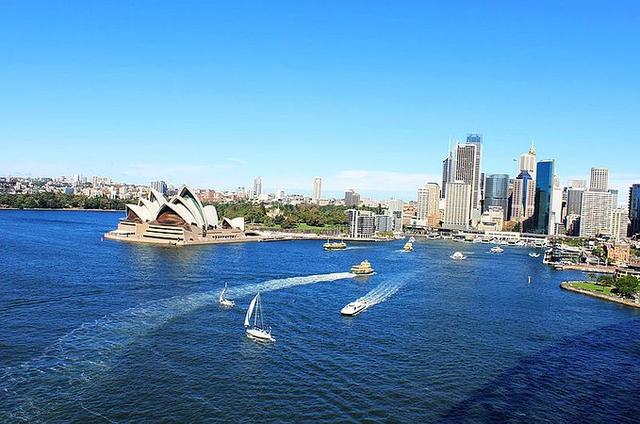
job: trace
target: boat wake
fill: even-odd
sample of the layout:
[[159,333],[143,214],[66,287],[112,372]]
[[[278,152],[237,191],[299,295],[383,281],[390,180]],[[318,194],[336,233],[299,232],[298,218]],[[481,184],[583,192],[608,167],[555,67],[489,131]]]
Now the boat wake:
[[388,282],[386,283],[382,283],[365,295],[356,301],[365,301],[371,306],[381,303],[387,300],[395,294],[404,284],[399,282]]
[[[121,353],[136,340],[161,327],[173,319],[218,302],[220,290],[216,290],[152,301],[84,324],[61,337],[40,356],[17,366],[6,368],[0,371],[0,404],[4,405],[0,413],[0,422],[28,421],[46,421],[46,416],[63,403],[79,404],[87,399],[86,385],[96,382],[101,375],[117,365]],[[296,286],[353,278],[353,274],[344,272],[268,280],[264,282],[230,288],[227,292],[230,298],[240,298],[260,292],[279,290]]]

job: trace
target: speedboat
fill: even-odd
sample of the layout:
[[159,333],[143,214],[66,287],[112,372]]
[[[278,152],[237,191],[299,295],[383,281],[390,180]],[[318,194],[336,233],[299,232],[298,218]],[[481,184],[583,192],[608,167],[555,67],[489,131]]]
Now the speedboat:
[[350,303],[342,308],[340,312],[342,315],[349,316],[354,316],[365,310],[370,306],[368,302],[363,300],[357,300],[351,303]]
[[347,247],[346,243],[342,241],[338,242],[333,242],[327,241],[327,242],[323,244],[324,251],[325,250],[343,250]]
[[540,257],[541,254],[537,252],[530,252],[529,255],[531,257],[536,258]]
[[499,246],[495,246],[490,249],[490,253],[495,254],[503,253],[505,251]]
[[453,253],[450,257],[452,259],[457,260],[461,260],[466,259],[466,255],[465,257],[462,252],[456,251],[458,252]]
[[374,270],[371,266],[370,262],[368,260],[364,260],[359,264],[352,266],[351,270],[351,273],[358,275],[366,275],[373,274]]

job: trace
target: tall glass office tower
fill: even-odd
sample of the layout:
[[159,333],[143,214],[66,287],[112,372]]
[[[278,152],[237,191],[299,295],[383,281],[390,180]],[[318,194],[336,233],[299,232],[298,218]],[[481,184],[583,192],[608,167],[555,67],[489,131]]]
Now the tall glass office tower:
[[483,207],[483,212],[488,210],[492,206],[497,206],[502,207],[504,220],[506,221],[508,216],[508,196],[509,176],[506,174],[491,174],[493,175],[488,175],[485,181],[485,197]]
[[537,162],[536,173],[536,183],[535,198],[534,213],[527,231],[542,234],[550,234],[554,231],[550,226],[552,204],[554,177],[554,160],[545,160]]
[[628,235],[632,236],[636,234],[640,234],[640,184],[633,184],[629,192],[629,214],[630,224],[628,230],[629,231]]

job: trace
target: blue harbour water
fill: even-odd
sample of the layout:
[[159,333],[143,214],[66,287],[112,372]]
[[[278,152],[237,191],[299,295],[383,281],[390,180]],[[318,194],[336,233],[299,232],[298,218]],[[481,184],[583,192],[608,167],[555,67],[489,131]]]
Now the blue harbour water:
[[[487,245],[434,241],[416,242],[414,254],[401,252],[402,242],[351,245],[345,252],[323,252],[320,241],[272,242],[174,248],[128,244],[100,239],[103,233],[115,227],[120,213],[60,211],[0,211],[0,421],[5,422],[475,422],[637,422],[636,406],[640,403],[640,311],[561,290],[558,283],[583,276],[579,273],[553,271],[528,255],[529,249],[507,248],[503,255],[489,255]],[[257,289],[262,292],[265,317],[277,340],[276,344],[260,344],[246,338],[242,324],[247,305]],[[379,303],[355,318],[344,318],[338,312],[345,304],[365,295]],[[364,259],[370,259],[378,274],[354,279],[344,271]],[[226,281],[237,306],[230,310],[219,309],[216,298]],[[455,249],[465,251],[469,259],[457,263],[448,258]]]

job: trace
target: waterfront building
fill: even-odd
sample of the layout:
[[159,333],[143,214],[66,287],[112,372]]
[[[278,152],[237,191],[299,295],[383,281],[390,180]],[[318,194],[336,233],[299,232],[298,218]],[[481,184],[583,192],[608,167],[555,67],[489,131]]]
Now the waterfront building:
[[390,232],[394,232],[394,216],[389,213],[385,214],[378,214],[374,216],[374,221],[375,233]]
[[453,177],[456,182],[461,181],[471,186],[470,203],[470,209],[481,209],[480,191],[481,167],[481,136],[474,134],[470,134],[467,138],[466,143],[457,145],[455,156],[455,171]]
[[590,182],[590,186],[589,191],[608,191],[608,168],[602,168],[592,167],[591,169]]
[[531,218],[534,212],[535,192],[535,183],[528,171],[523,170],[514,181],[513,186],[511,217],[511,219],[522,224],[526,221]]
[[168,188],[166,182],[161,180],[157,180],[159,181],[153,181],[150,183],[150,187],[160,193],[164,195],[166,195]]
[[439,184],[431,182],[418,189],[417,212],[416,216],[418,225],[436,227],[439,222],[439,211],[440,189]]
[[345,192],[344,202],[346,207],[357,207],[360,203],[360,196],[355,190],[351,189]]
[[249,240],[244,231],[244,219],[240,217],[232,219],[225,218],[219,220],[216,208],[212,205],[203,206],[198,196],[185,185],[177,195],[167,199],[163,194],[154,189],[150,190],[147,198],[140,198],[137,204],[126,204],[126,217],[119,222],[116,230],[106,233],[105,237],[111,239],[136,242],[155,243],[179,245],[216,243]]
[[580,222],[580,237],[594,237],[598,235],[611,235],[611,223],[612,203],[611,194],[607,191],[593,191],[589,190],[584,192],[582,202],[582,212]]
[[503,226],[504,222],[504,212],[501,206],[490,206],[486,211],[482,213],[478,227],[478,231],[502,231]]
[[629,211],[629,220],[630,222],[628,231],[628,235],[631,236],[638,234],[640,234],[640,184],[633,184],[629,191],[629,201],[628,205]]
[[445,200],[445,207],[443,228],[448,229],[455,229],[464,230],[468,229],[471,215],[471,204],[472,186],[464,181],[456,181],[447,184],[447,194]]
[[260,176],[259,176],[254,179],[254,182],[252,196],[254,198],[259,198],[262,193],[262,181]]
[[354,209],[351,209],[346,212],[348,213],[349,237],[354,238],[369,238],[374,236],[375,232],[375,217],[373,212]]
[[417,208],[414,201],[403,205],[402,214],[402,226],[413,226],[415,223],[417,211]]
[[403,228],[403,220],[404,222],[403,215],[403,210],[392,210],[391,212],[394,218],[394,232],[402,232]]
[[629,224],[629,213],[628,208],[624,207],[613,207],[611,217],[611,236],[614,240],[618,240],[623,239],[627,237],[628,228]]
[[531,219],[530,224],[526,226],[525,231],[540,234],[552,234],[554,229],[552,218],[554,179],[554,160],[544,160],[537,163],[536,172],[536,185],[535,194],[534,213]]
[[509,176],[506,174],[491,174],[486,177],[484,194],[483,213],[494,207],[500,207],[503,212],[503,219],[507,220],[509,189]]
[[321,186],[322,182],[321,177],[315,177],[313,181],[313,192],[312,201],[317,204],[320,202],[321,196]]

